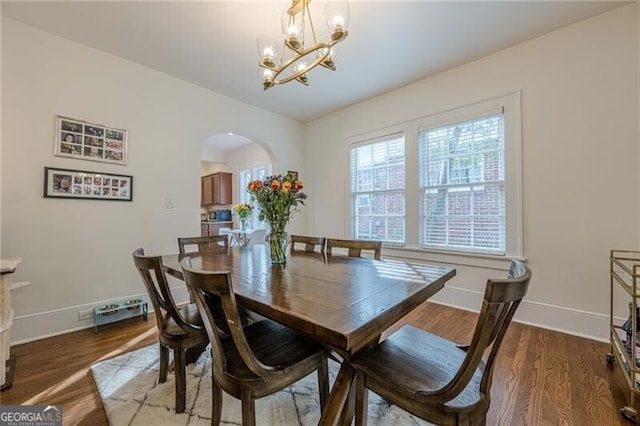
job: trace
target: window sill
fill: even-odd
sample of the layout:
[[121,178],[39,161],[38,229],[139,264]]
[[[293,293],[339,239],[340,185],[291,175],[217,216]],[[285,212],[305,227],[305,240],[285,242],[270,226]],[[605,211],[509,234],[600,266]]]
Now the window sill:
[[524,261],[527,259],[521,257],[504,255],[502,256],[473,253],[467,253],[429,250],[417,247],[411,247],[385,244],[383,247],[383,257],[393,257],[405,259],[448,264],[476,267],[507,271],[509,270],[511,258]]

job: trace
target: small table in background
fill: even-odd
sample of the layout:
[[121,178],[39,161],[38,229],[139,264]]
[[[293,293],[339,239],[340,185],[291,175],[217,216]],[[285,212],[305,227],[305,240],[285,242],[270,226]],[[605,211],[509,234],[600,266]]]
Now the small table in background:
[[238,246],[247,246],[249,242],[254,231],[250,230],[232,229],[230,232],[236,244],[232,244],[233,246],[237,245]]

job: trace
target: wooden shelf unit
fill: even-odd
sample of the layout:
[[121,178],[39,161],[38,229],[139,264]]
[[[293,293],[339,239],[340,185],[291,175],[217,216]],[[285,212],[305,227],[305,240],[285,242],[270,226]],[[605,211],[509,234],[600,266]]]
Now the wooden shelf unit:
[[[637,423],[637,410],[635,409],[636,393],[640,393],[640,362],[638,340],[639,315],[640,281],[640,251],[620,250],[612,250],[610,254],[610,351],[605,358],[610,365],[615,361],[619,364],[627,383],[630,396],[629,405],[621,408],[620,413],[624,418],[632,422]],[[619,324],[619,320],[614,319],[614,289],[623,289],[629,298],[630,315],[630,333],[627,331],[629,327]]]

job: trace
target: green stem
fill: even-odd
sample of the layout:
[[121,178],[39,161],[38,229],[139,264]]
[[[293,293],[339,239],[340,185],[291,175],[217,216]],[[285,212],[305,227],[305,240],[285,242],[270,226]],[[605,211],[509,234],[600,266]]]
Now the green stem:
[[275,231],[273,227],[269,237],[269,243],[270,255],[272,263],[277,264],[286,263],[286,237],[285,232],[281,229],[284,227],[277,226]]

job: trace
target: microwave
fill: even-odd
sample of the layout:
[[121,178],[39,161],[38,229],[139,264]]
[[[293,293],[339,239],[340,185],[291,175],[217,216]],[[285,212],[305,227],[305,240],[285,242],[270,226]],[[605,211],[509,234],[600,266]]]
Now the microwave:
[[232,221],[232,217],[231,210],[225,209],[221,209],[223,210],[213,210],[209,212],[209,221],[220,222],[228,222]]

